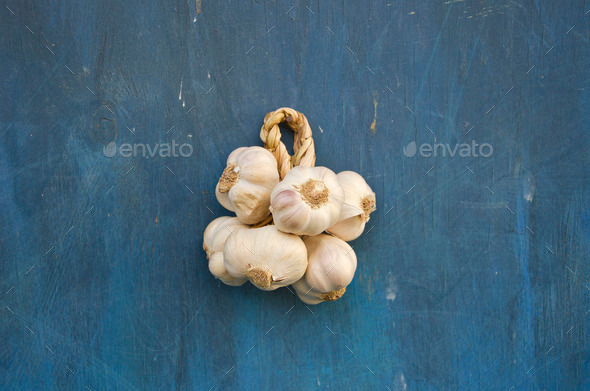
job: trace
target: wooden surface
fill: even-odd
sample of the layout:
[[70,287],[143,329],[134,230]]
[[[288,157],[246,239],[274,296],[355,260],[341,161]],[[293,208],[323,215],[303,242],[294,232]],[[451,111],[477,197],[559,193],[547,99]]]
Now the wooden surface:
[[[191,390],[310,389],[343,390],[485,389],[510,390],[577,389],[590,387],[588,330],[590,264],[589,3],[546,1],[325,2],[101,1],[26,2],[7,0],[0,9],[0,389],[121,390],[176,389]],[[307,308],[285,288],[268,294],[247,285],[239,289],[223,286],[209,274],[201,246],[203,229],[212,218],[227,214],[216,202],[213,190],[228,153],[239,146],[260,145],[258,133],[264,114],[283,105],[305,112],[314,132],[319,165],[362,173],[377,194],[378,205],[367,234],[353,243],[360,265],[347,294],[337,302]],[[491,157],[407,157],[401,152],[410,142],[457,144],[473,142],[494,146]],[[153,145],[173,142],[192,145],[191,157],[107,157],[103,150],[110,142]]]

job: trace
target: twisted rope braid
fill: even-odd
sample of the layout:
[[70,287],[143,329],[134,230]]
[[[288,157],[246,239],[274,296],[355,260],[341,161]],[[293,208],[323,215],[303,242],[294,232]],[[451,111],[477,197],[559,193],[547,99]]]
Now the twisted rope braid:
[[[293,166],[301,166],[314,167],[316,158],[314,143],[312,136],[312,132],[307,119],[302,113],[290,108],[283,107],[266,114],[260,134],[260,138],[264,143],[265,148],[272,153],[277,161],[281,181]],[[281,135],[279,127],[279,123],[286,123],[294,132],[294,154],[290,157],[285,145],[281,141]]]

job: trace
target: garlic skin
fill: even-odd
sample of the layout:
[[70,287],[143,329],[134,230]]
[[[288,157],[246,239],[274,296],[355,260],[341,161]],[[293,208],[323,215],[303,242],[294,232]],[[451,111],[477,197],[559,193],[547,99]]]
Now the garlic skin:
[[242,285],[246,282],[245,278],[239,279],[232,276],[228,273],[225,267],[223,257],[223,251],[224,245],[228,237],[243,229],[249,229],[249,226],[242,224],[237,217],[224,216],[214,220],[206,227],[203,237],[203,248],[207,255],[209,269],[212,274],[226,284],[232,286],[238,286]]
[[347,287],[353,279],[357,265],[357,258],[352,248],[345,241],[330,235],[322,234],[320,235],[307,237],[303,240],[308,252],[308,266],[304,276],[292,285],[300,299],[307,304],[318,304],[324,301],[333,301],[339,299],[345,292]]
[[227,240],[223,249],[225,267],[230,275],[237,279],[246,278],[259,289],[268,291],[292,284],[303,276],[307,267],[307,252],[305,244],[298,236],[279,231],[275,225],[264,226],[264,227],[238,231],[235,235],[231,235]]
[[227,160],[227,165],[216,186],[215,192],[217,199],[223,207],[231,211],[235,212],[240,221],[246,224],[257,224],[269,216],[270,195],[273,189],[279,182],[277,162],[272,153],[262,147],[254,146],[252,147],[242,147],[235,150],[230,154]]
[[235,287],[243,285],[246,281],[246,278],[239,279],[235,278],[228,273],[225,267],[224,261],[223,252],[217,252],[213,254],[209,260],[208,265],[209,270],[213,276],[214,276],[225,284],[231,286],[235,286]]
[[296,166],[289,171],[284,178],[273,190],[271,196],[271,210],[274,222],[279,230],[299,235],[317,235],[336,223],[340,215],[341,207],[344,201],[344,192],[334,172],[325,167],[310,167]]
[[346,241],[350,241],[356,239],[363,233],[366,222],[369,221],[371,213],[376,210],[376,203],[375,194],[361,175],[351,171],[344,171],[337,174],[337,177],[344,191],[344,200],[339,217],[338,222],[326,230],[328,232]]

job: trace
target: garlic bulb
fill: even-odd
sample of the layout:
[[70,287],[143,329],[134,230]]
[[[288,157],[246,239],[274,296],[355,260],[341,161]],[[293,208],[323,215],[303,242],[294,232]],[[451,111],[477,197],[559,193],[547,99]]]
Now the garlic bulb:
[[360,236],[363,232],[367,221],[369,221],[370,213],[376,210],[376,205],[375,194],[360,174],[350,171],[344,171],[337,174],[339,182],[344,190],[344,202],[342,206],[338,221],[336,224],[327,229],[329,233],[333,234],[346,241],[354,240]]
[[270,194],[279,181],[277,162],[271,152],[261,147],[254,146],[252,147],[242,147],[235,150],[230,154],[227,160],[227,166],[218,182],[215,192],[217,199],[223,207],[236,213],[237,217],[245,224],[257,224],[269,216]]
[[341,206],[344,200],[344,192],[335,174],[330,169],[323,167],[306,167],[298,166],[291,169],[280,183],[273,190],[271,196],[271,210],[274,222],[279,230],[299,235],[315,235],[319,234],[337,222],[340,214]]
[[235,278],[228,273],[225,267],[223,257],[223,248],[228,236],[232,235],[242,229],[248,229],[249,226],[242,224],[238,218],[225,216],[214,220],[206,227],[203,237],[203,248],[207,255],[209,269],[212,274],[226,284],[233,286],[239,286],[245,283],[246,278]]
[[304,275],[307,265],[307,255],[306,248],[302,240],[297,236],[279,231],[275,225],[238,231],[235,235],[231,235],[227,240],[224,247],[224,260],[225,266],[230,275],[238,279],[246,278],[261,290],[272,290],[292,284]]
[[308,251],[308,265],[304,276],[293,285],[300,299],[307,304],[318,304],[324,301],[333,301],[338,299],[343,295],[354,276],[357,264],[357,258],[352,248],[341,239],[325,234],[320,235],[307,237],[303,240]]

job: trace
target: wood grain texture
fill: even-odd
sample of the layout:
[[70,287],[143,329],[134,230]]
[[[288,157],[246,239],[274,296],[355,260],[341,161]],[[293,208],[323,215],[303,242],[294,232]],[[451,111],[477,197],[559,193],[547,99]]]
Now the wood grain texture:
[[[476,389],[580,389],[589,387],[590,203],[589,4],[582,1],[293,2],[247,1],[102,1],[24,2],[9,0],[0,9],[0,389],[182,390],[315,389],[353,390]],[[200,240],[209,220],[227,214],[215,200],[213,188],[231,149],[261,144],[258,135],[264,114],[281,106],[292,107],[306,114],[314,131],[318,165],[360,172],[376,192],[378,205],[365,234],[353,243],[359,260],[358,273],[343,299],[308,309],[287,289],[266,293],[247,285],[238,289],[221,285],[208,272]],[[154,145],[173,142],[191,144],[194,153],[188,158],[106,157],[102,149],[111,142]],[[472,143],[493,145],[491,157],[405,157],[401,150],[410,143]]]

